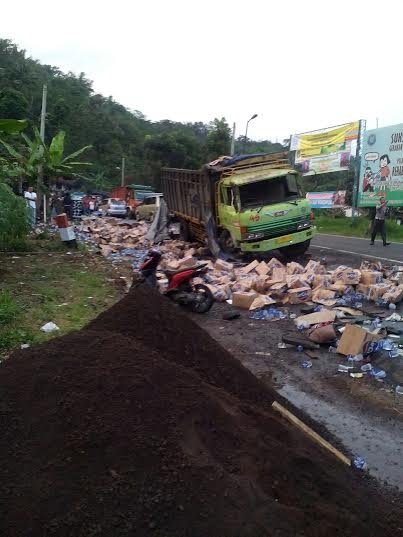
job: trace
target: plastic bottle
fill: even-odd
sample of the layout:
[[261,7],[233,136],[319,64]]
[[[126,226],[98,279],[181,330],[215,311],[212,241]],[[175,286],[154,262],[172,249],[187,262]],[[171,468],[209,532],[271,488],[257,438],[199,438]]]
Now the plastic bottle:
[[395,389],[395,393],[399,395],[403,395],[403,386],[397,385]]
[[371,363],[367,363],[361,366],[361,371],[364,372],[368,372],[372,370],[372,365]]
[[390,303],[388,307],[389,309],[390,310],[396,310],[396,305],[394,303]]
[[360,352],[359,354],[355,355],[356,356],[348,355],[348,358],[347,356],[348,361],[353,362],[358,362],[363,360],[363,356]]
[[298,345],[297,347],[297,351],[299,352],[303,352],[304,351],[304,347],[302,345]]
[[375,377],[377,379],[382,379],[386,377],[386,372],[383,370],[376,368],[372,367],[371,371],[371,375]]
[[304,368],[311,368],[312,366],[312,362],[310,361],[306,361],[302,362],[301,366]]
[[341,372],[349,373],[350,370],[353,369],[353,366],[348,366],[340,364],[338,366],[338,371]]
[[388,351],[392,350],[393,346],[394,346],[393,342],[389,339],[386,339],[382,340],[382,346],[383,350]]
[[389,358],[395,358],[399,356],[399,353],[397,349],[396,345],[392,345],[394,346],[389,350],[388,354]]
[[367,465],[364,458],[360,456],[356,456],[353,461],[354,466],[358,469],[363,470],[367,469]]
[[287,348],[287,345],[283,342],[279,342],[277,346],[279,349],[283,349]]

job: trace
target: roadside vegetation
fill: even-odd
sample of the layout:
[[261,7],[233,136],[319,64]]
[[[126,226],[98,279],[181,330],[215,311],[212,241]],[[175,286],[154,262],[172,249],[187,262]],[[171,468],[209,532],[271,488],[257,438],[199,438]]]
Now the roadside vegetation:
[[[19,254],[2,254],[0,258],[0,358],[4,358],[12,349],[17,348],[22,344],[38,343],[83,327],[93,318],[116,302],[124,293],[125,281],[118,278],[114,269],[104,259],[80,250],[68,253],[65,247],[57,251],[61,241],[42,239],[27,242],[30,252]],[[46,334],[39,329],[49,321],[56,323],[61,330]]]
[[[361,216],[354,219],[345,217],[337,217],[322,215],[315,216],[315,223],[319,233],[323,233],[339,235],[352,236],[369,239],[371,230],[369,218]],[[386,223],[387,237],[391,242],[403,242],[403,226],[398,225],[388,219]]]

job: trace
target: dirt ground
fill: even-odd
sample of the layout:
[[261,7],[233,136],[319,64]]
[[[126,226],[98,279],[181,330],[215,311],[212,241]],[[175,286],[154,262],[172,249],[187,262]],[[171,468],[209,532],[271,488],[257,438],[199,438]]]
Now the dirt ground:
[[[403,397],[394,393],[394,385],[403,383],[403,358],[385,359],[374,363],[388,372],[385,381],[377,381],[370,377],[355,379],[337,371],[338,365],[348,363],[342,356],[328,352],[328,347],[324,346],[318,351],[319,359],[312,359],[294,348],[278,349],[283,333],[296,332],[292,319],[273,322],[262,320],[251,320],[249,311],[241,311],[240,318],[230,321],[223,320],[223,312],[233,309],[229,304],[216,304],[208,315],[192,315],[193,319],[258,377],[275,387],[280,394],[313,419],[324,425],[335,438],[343,444],[350,454],[364,456],[370,474],[391,485],[403,488]],[[312,259],[326,258],[329,268],[342,264],[359,267],[361,261],[360,257],[336,253],[329,255],[328,251],[321,252],[316,249]],[[304,360],[311,360],[313,365],[308,370],[300,366]],[[299,314],[300,306],[290,306],[288,310]]]

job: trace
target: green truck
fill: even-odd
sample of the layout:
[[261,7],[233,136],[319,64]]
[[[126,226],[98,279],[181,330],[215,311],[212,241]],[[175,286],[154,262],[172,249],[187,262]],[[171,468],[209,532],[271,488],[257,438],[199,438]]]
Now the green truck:
[[222,250],[228,253],[242,252],[259,254],[280,248],[287,255],[300,255],[306,251],[316,230],[309,201],[302,196],[298,183],[298,172],[289,164],[287,151],[282,153],[232,157],[224,157],[205,166],[200,170],[162,169],[162,190],[169,209],[179,222],[182,238],[199,240],[204,243],[211,230],[211,221],[217,241]]

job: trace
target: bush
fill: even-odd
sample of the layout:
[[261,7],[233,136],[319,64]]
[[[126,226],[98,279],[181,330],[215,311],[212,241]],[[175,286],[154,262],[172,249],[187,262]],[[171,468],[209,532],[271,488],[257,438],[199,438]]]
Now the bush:
[[23,250],[26,236],[29,231],[28,218],[28,211],[24,199],[15,195],[9,186],[0,182],[0,250],[7,251],[14,250]]

